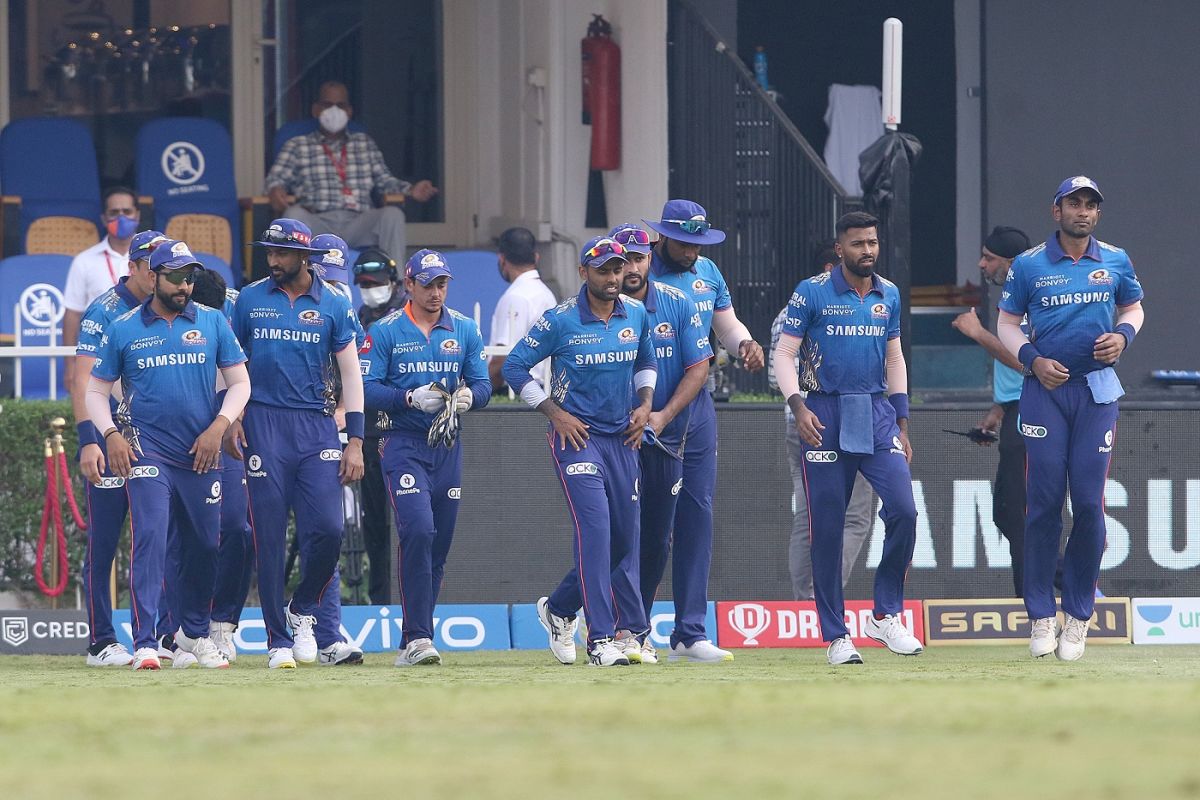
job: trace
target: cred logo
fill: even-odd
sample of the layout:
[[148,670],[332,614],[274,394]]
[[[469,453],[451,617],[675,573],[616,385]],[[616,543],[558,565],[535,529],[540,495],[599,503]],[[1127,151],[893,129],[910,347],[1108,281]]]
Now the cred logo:
[[806,461],[814,463],[832,463],[837,461],[838,455],[836,451],[806,451],[805,456]]
[[1045,438],[1047,435],[1047,430],[1044,426],[1031,425],[1023,423],[1020,425],[1022,435],[1031,438]]

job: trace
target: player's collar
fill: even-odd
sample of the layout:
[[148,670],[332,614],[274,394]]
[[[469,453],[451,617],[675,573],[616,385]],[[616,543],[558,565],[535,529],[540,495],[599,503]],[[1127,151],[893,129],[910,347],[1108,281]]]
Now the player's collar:
[[[858,292],[854,288],[849,285],[844,276],[842,263],[839,262],[833,266],[831,280],[834,289],[837,294],[842,294],[848,292]],[[879,276],[873,272],[871,276],[872,286],[869,292],[877,292],[882,295],[883,292],[879,282]]]
[[[153,309],[151,304],[154,296],[152,292],[143,302],[141,308],[141,319],[146,326],[150,325],[156,320],[164,319]],[[189,299],[183,310],[179,312],[179,316],[183,317],[194,324],[197,318],[197,310],[196,305],[193,301]]]
[[668,258],[660,254],[657,248],[651,250],[651,257],[650,274],[654,276],[661,276],[668,273],[675,274],[682,274],[687,271],[697,275],[696,265],[699,261],[699,257],[692,266],[682,270],[672,270],[668,264]]
[[[315,302],[319,303],[321,299],[323,290],[321,278],[316,273],[312,267],[308,267],[307,270],[312,277],[312,282],[309,289],[298,296],[310,295]],[[271,291],[278,291],[282,293],[286,293],[282,286],[271,278],[270,280],[270,287]]]
[[[447,307],[443,305],[440,317],[433,327],[436,328],[442,328],[452,332],[454,329],[453,320],[450,315]],[[404,304],[403,308],[404,314],[415,327],[420,328],[412,313],[411,304],[411,299]]]
[[[1057,230],[1046,239],[1045,252],[1052,264],[1064,259],[1069,259],[1076,263],[1074,259],[1064,251],[1059,242]],[[1086,258],[1098,262],[1103,261],[1095,236],[1089,236],[1088,246],[1081,258]]]
[[648,275],[646,279],[647,291],[645,297],[642,302],[648,312],[653,313],[657,312],[657,291],[654,286],[654,282]]
[[119,297],[124,300],[127,306],[132,308],[138,306],[140,301],[134,296],[127,287],[128,276],[122,276],[114,287],[114,290]]
[[[582,323],[595,322],[604,322],[591,311],[588,297],[587,284],[584,283],[577,298],[577,304]],[[612,316],[617,317],[626,317],[627,315],[625,307],[619,296],[614,302],[614,306]]]

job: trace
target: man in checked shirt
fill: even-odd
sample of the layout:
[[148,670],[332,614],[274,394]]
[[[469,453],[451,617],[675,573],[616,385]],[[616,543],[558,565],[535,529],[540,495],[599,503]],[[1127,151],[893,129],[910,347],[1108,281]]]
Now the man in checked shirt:
[[[425,203],[439,192],[428,179],[412,184],[391,175],[377,144],[367,133],[346,130],[353,111],[346,86],[339,81],[327,81],[321,85],[311,111],[320,123],[316,131],[288,140],[280,150],[266,178],[266,188],[269,200],[277,216],[300,220],[315,234],[335,233],[356,249],[377,246],[401,259],[406,253],[405,214],[396,206],[372,207],[372,192],[401,193],[414,200]],[[295,195],[294,203],[289,205],[289,195]]]

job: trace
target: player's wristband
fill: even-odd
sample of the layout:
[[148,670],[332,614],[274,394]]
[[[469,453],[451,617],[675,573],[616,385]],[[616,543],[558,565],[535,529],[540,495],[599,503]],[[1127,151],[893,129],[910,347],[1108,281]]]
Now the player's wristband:
[[895,410],[897,419],[907,419],[909,416],[909,399],[906,393],[896,392],[887,398]]
[[1133,325],[1127,322],[1118,324],[1115,329],[1115,332],[1124,336],[1126,340],[1126,348],[1132,344],[1137,332]]
[[92,421],[88,420],[77,424],[78,443],[80,448],[88,444],[100,444],[99,432]]
[[348,438],[353,438],[364,439],[365,417],[364,412],[346,412],[345,417],[345,431]]
[[1042,355],[1032,343],[1027,343],[1020,348],[1017,357],[1020,363],[1028,370],[1032,371],[1034,361]]

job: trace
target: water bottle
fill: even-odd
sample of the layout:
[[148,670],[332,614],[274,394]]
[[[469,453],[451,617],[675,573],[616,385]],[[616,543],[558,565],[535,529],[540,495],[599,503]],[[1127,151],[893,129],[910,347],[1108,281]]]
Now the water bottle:
[[764,91],[769,89],[767,69],[767,56],[763,46],[759,45],[756,48],[753,64],[753,68],[756,80]]

